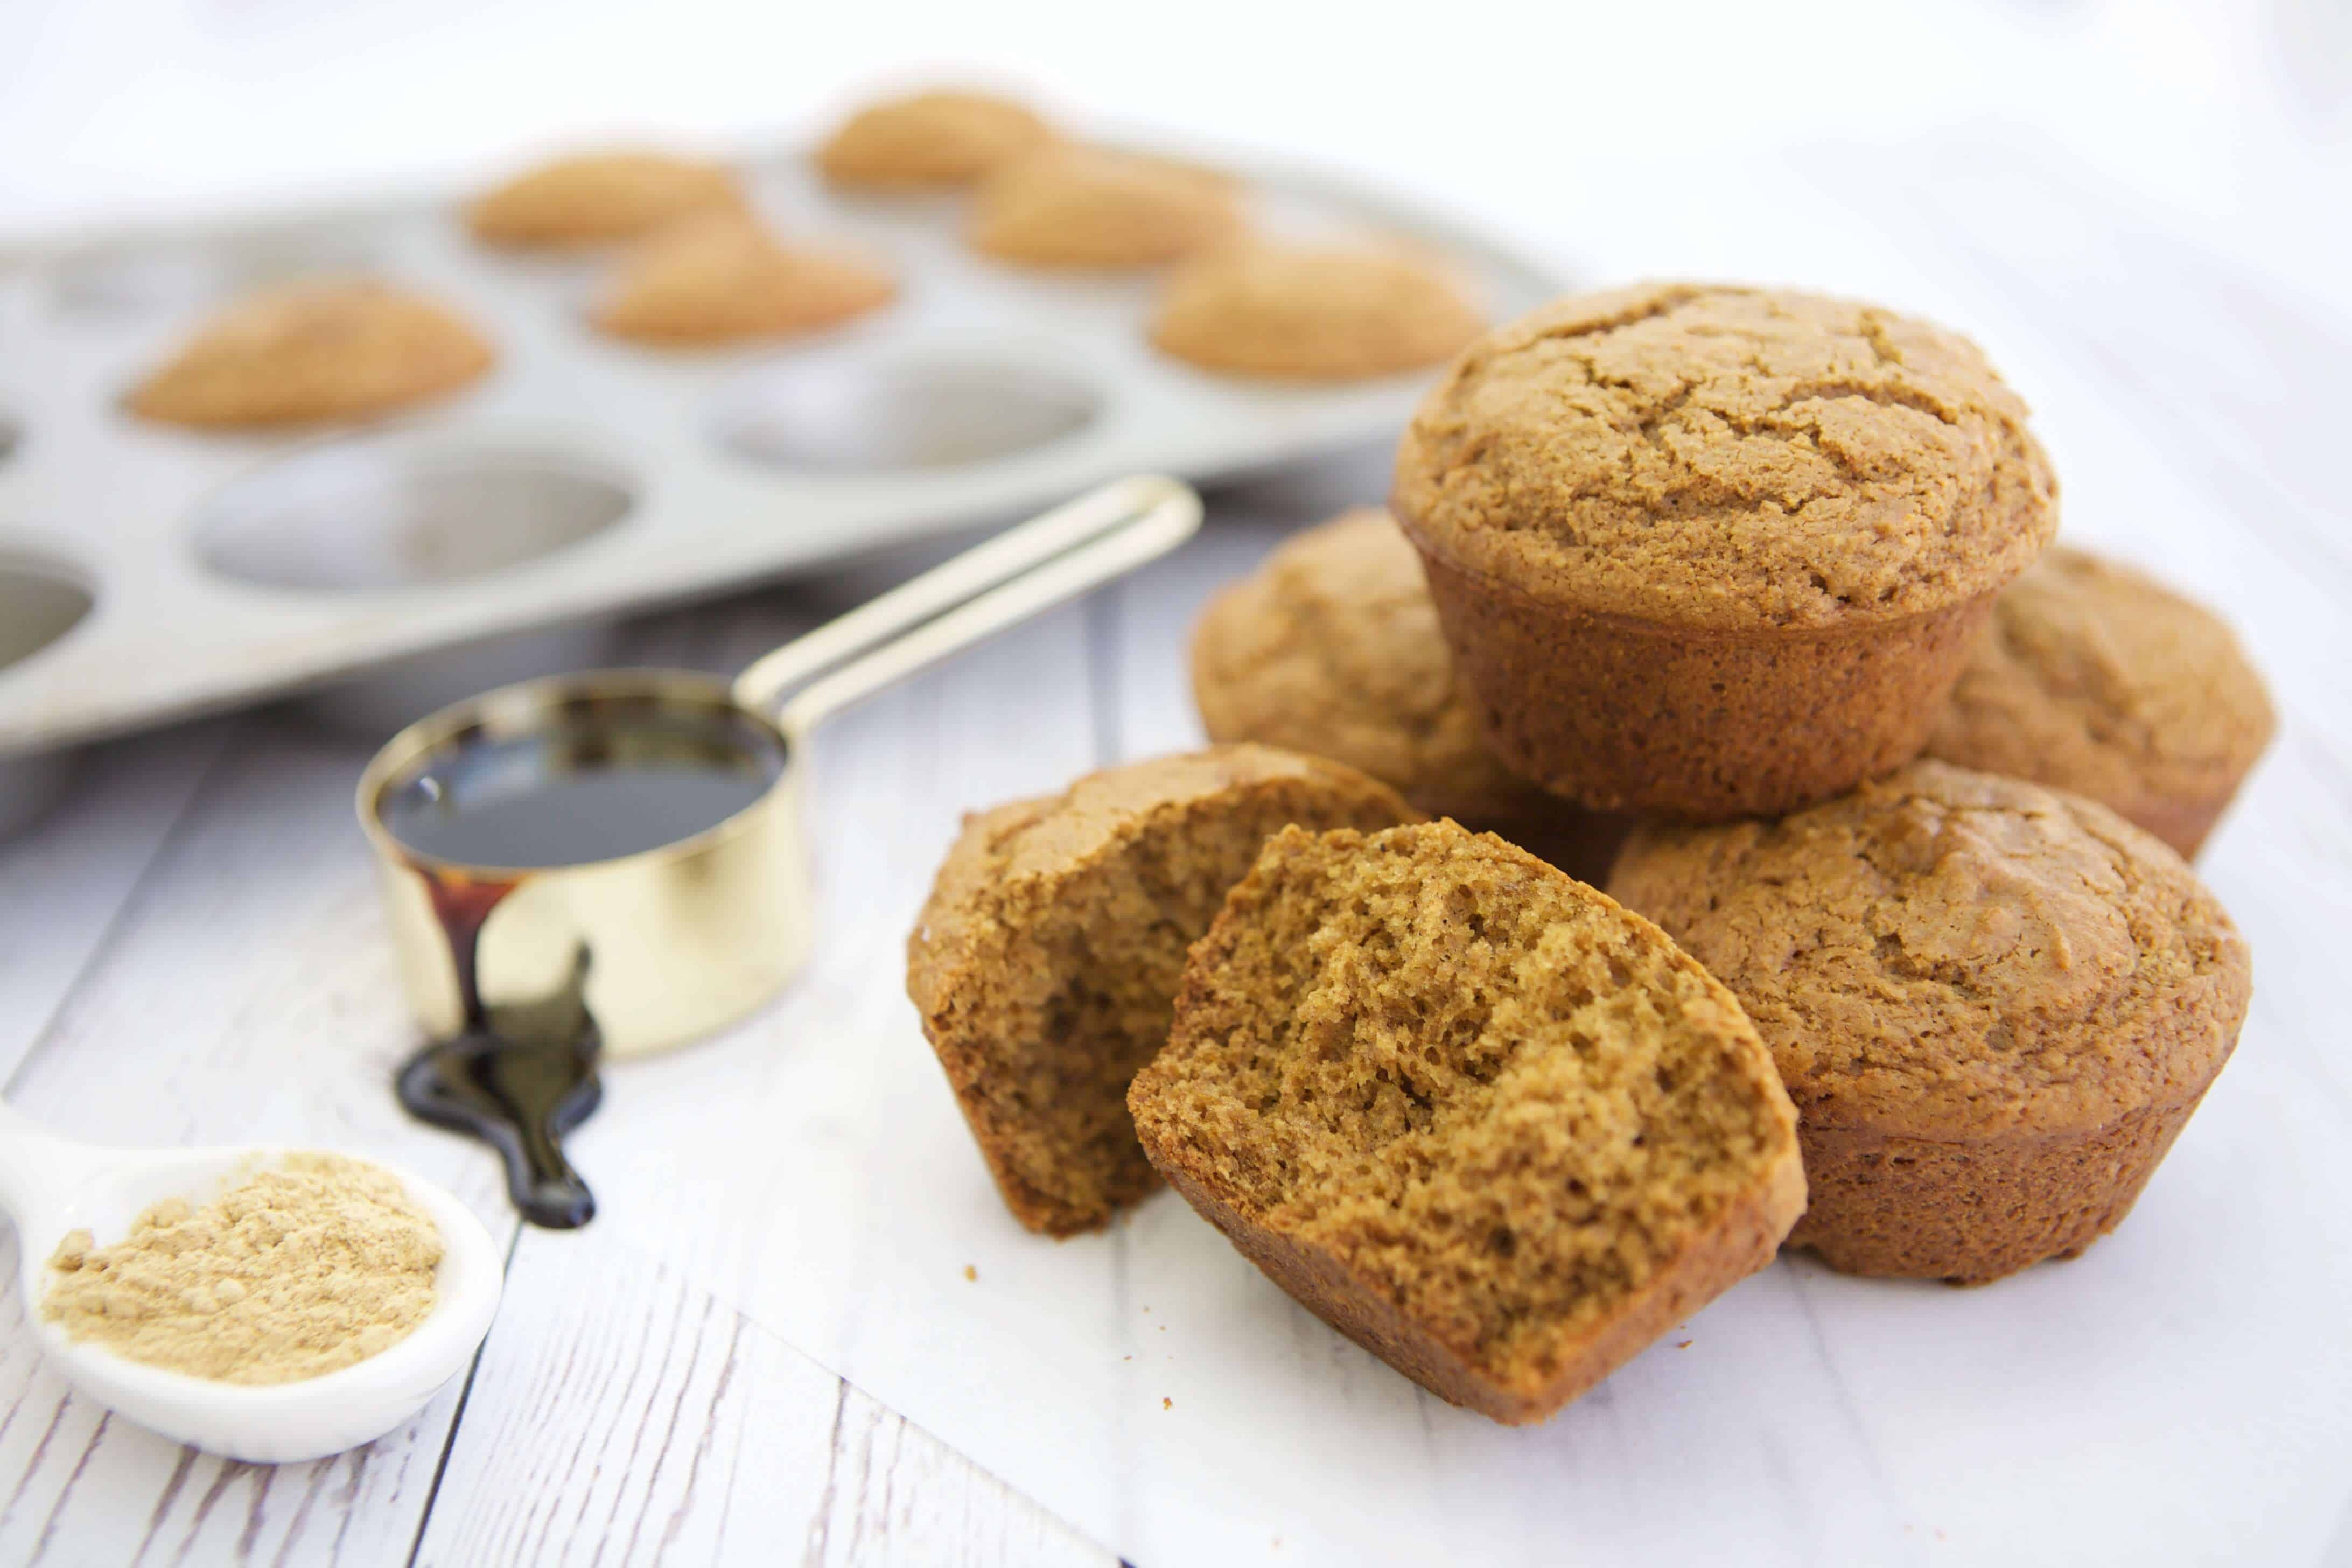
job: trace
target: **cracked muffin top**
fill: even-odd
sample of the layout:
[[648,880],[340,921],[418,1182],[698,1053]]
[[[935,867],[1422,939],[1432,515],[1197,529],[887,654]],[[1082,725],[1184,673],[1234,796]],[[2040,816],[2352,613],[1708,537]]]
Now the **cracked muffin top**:
[[2135,1111],[2195,1098],[2227,1058],[2251,995],[2249,952],[2220,904],[2173,851],[2102,805],[2025,782],[1922,762],[1835,801],[1775,822],[1641,829],[1617,862],[1610,894],[1658,923],[1737,994],[1769,1047],[1805,1124],[1937,1139],[2027,1139],[2096,1130]]
[[1421,405],[1397,454],[1394,504],[1409,532],[1458,567],[1512,584],[1541,603],[1686,627],[1732,631],[1898,619],[1945,608],[1999,588],[2033,560],[2056,529],[2055,478],[2025,423],[2027,409],[1970,342],[1932,325],[1866,304],[1795,292],[1691,284],[1653,284],[1566,298],[1472,342]]

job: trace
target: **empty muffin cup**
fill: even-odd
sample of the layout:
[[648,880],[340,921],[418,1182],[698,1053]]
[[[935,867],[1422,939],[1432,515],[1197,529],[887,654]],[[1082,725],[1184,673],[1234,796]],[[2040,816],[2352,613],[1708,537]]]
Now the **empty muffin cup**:
[[[68,569],[36,557],[0,552],[0,681],[9,669],[59,641],[89,615],[95,603],[91,591]],[[76,752],[51,751],[0,757],[0,840],[23,830],[54,805],[71,779]]]
[[866,353],[794,355],[751,370],[720,395],[711,426],[720,445],[740,457],[772,467],[819,472],[886,472],[947,468],[1014,456],[1082,431],[1099,417],[1103,400],[1091,385],[1062,370],[989,354],[930,354],[916,358],[876,358]]
[[396,589],[463,581],[546,559],[601,534],[624,521],[635,503],[635,485],[625,474],[557,446],[524,441],[458,446],[397,435],[328,442],[304,450],[226,486],[205,505],[195,527],[196,552],[203,565],[222,577],[271,588],[328,592]]

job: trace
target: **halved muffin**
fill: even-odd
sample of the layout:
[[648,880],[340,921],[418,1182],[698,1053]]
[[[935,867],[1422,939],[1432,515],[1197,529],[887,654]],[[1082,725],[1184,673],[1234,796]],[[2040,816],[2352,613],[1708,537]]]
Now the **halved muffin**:
[[1595,1384],[1675,1321],[1768,1262],[1805,1205],[1793,1111],[1764,1045],[1735,998],[1654,925],[1517,847],[1444,822],[1375,832],[1284,830],[1234,889],[1185,968],[1168,1047],[1134,1079],[1128,1104],[1152,1164],[1250,1258],[1300,1302],[1433,1393],[1509,1424],[1540,1420]]
[[1286,826],[1381,827],[1416,818],[1390,788],[1345,766],[1268,747],[1242,744],[1144,761],[1085,776],[1059,796],[1009,804],[966,818],[908,941],[908,992],[1007,1205],[1028,1228],[1060,1236],[1099,1226],[1158,1185],[1127,1114],[1128,1082],[1167,1038],[1172,999],[1189,945],[1202,934],[1269,836]]

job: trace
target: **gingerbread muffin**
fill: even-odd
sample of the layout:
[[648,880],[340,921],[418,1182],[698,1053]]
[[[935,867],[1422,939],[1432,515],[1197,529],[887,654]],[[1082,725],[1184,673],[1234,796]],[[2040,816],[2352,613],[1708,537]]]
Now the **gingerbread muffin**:
[[671,347],[711,346],[747,340],[792,336],[835,326],[877,309],[894,298],[897,285],[881,267],[852,253],[786,246],[744,214],[719,213],[684,220],[641,242],[593,315],[595,326],[611,335]]
[[934,89],[872,104],[851,116],[820,146],[814,158],[827,180],[846,188],[894,191],[949,188],[969,184],[1010,160],[1053,139],[1047,123],[1027,107],[1002,97],[970,90]]
[[993,258],[1035,267],[1076,269],[1119,269],[1171,261],[1234,237],[1243,224],[1240,205],[1231,182],[1213,172],[1164,159],[1061,143],[1035,151],[1003,164],[979,186],[971,231],[974,247]]
[[1168,1047],[1134,1079],[1129,1101],[1146,1151],[1168,1181],[1299,1302],[1439,1396],[1513,1425],[1545,1418],[1739,1279],[1766,1266],[1806,1202],[1792,1111],[1760,1038],[1728,992],[1649,922],[1503,841],[1441,823],[1375,833],[1283,830],[1235,889],[1185,967]]
[[1420,811],[1499,834],[1584,880],[1601,882],[1631,820],[1583,810],[1515,776],[1496,759],[1480,736],[1473,705],[1455,678],[1416,554],[1384,510],[1363,508],[1296,536],[1278,548],[1257,571],[1213,598],[1194,627],[1191,648],[1192,689],[1205,731],[1213,742],[1263,742],[1344,762],[1391,784]]
[[1812,1205],[1790,1239],[1847,1272],[1984,1283],[2047,1258],[2074,1257],[2122,1220],[2231,1052],[2250,1001],[2250,955],[2225,912],[2173,851],[2096,803],[2024,783],[1923,761],[1838,801],[1771,823],[1639,829],[1620,858],[1610,891],[1664,928],[1737,994],[1759,1029],[1796,1103]]
[[1413,819],[1410,808],[1383,784],[1337,763],[1247,744],[1146,761],[1085,776],[1058,797],[1013,803],[967,817],[909,939],[908,990],[1007,1206],[1029,1228],[1060,1237],[1099,1226],[1158,1185],[1125,1109],[1129,1079],[1165,1042],[1173,996],[1189,944],[1201,935],[1268,837],[1287,824],[1379,827]]
[[2211,612],[2131,568],[2074,549],[2053,549],[2003,592],[1929,743],[1928,754],[1956,764],[2029,779],[2095,799],[2168,843],[2184,857],[2193,857],[2271,740],[2276,720],[2263,684],[2228,626]]
[[1150,326],[1151,342],[1164,353],[1210,371],[1253,378],[1317,382],[1349,381],[1390,375],[1441,363],[1467,343],[1484,326],[1482,314],[1458,284],[1435,264],[1401,250],[1244,243],[1222,248],[1186,264],[1171,279]]
[[512,247],[566,247],[635,238],[690,214],[740,206],[742,197],[734,173],[720,164],[657,153],[616,151],[563,157],[524,174],[476,200],[467,214],[470,232],[486,243]]
[[483,376],[496,357],[488,342],[460,316],[434,301],[383,283],[362,279],[312,282],[272,289],[237,302],[204,325],[188,343],[125,395],[125,407],[144,419],[200,428],[250,428],[359,419],[389,413],[448,395]]
[[2033,560],[2055,531],[2055,482],[2017,398],[1969,342],[1927,324],[1853,301],[1740,288],[1663,284],[1572,297],[1484,336],[1464,352],[1422,405],[1398,451],[1393,507],[1423,557],[1448,641],[1478,702],[1490,742],[1514,769],[1589,806],[1717,817],[1794,810],[1895,767],[1919,752],[2002,586]]

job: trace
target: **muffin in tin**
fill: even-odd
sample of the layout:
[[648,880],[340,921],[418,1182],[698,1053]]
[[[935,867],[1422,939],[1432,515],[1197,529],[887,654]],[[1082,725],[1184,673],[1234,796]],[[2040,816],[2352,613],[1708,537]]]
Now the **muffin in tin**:
[[1211,170],[1169,159],[1069,143],[1046,145],[1003,163],[981,183],[975,194],[970,231],[973,246],[988,257],[1029,267],[1066,270],[1119,270],[1165,263],[1208,249],[1239,235],[1244,220],[1234,182]]
[[2251,998],[2250,954],[2225,911],[2174,851],[2096,803],[2032,784],[1923,761],[1843,798],[1776,822],[1643,826],[1618,858],[1610,893],[1654,921],[1736,994],[1769,1047],[1796,1107],[1811,1205],[1790,1238],[1845,1272],[1985,1282],[2048,1258],[2074,1256],[2121,1221],[2231,1054]]
[[878,309],[893,299],[898,286],[882,263],[841,247],[814,247],[782,241],[747,214],[724,212],[681,220],[639,243],[591,316],[594,325],[608,335],[667,347],[705,347],[761,339],[793,337],[837,326]]
[[654,151],[622,149],[569,155],[530,169],[477,199],[465,215],[471,233],[486,243],[513,247],[583,246],[638,237],[690,214],[740,207],[743,196],[733,171],[719,163]]
[[1485,325],[1483,316],[1464,288],[1433,260],[1393,246],[1285,245],[1251,241],[1224,246],[1183,265],[1171,279],[1150,324],[1150,342],[1162,353],[1208,371],[1254,380],[1328,383],[1379,378],[1440,363],[1460,349]]
[[1006,162],[1053,139],[1053,132],[1038,115],[1024,104],[992,93],[942,87],[873,103],[850,115],[819,147],[814,160],[826,180],[842,188],[893,192],[950,189],[974,183]]
[[1393,509],[1423,556],[1450,647],[1477,700],[1489,741],[1516,770],[1588,806],[1714,818],[1789,811],[1834,795],[1919,753],[2001,587],[2036,558],[2056,529],[2055,480],[2017,398],[1972,344],[1937,327],[1864,304],[1804,294],[1723,286],[1655,284],[1569,298],[1484,336],[1461,353],[1416,413],[1397,454]]
[[175,354],[146,374],[123,398],[128,411],[151,421],[205,429],[257,428],[360,420],[384,416],[452,395],[488,374],[497,357],[490,342],[467,320],[433,299],[370,279],[328,279],[286,285],[257,291],[214,315]]
[[1928,754],[1957,764],[2033,780],[2095,798],[2190,858],[2196,854],[2273,736],[2276,718],[2263,683],[2228,626],[2210,611],[2134,569],[2074,549],[2055,548],[2004,591],[1930,741]]

